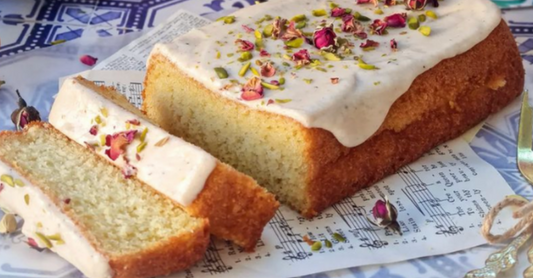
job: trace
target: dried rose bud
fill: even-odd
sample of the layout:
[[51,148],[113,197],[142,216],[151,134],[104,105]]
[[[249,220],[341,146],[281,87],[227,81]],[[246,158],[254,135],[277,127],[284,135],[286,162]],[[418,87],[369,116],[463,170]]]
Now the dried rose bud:
[[276,68],[270,63],[272,62],[265,62],[261,67],[261,75],[265,77],[270,77],[274,76],[276,72]]
[[392,39],[390,42],[391,49],[394,51],[397,51],[397,43],[395,39]]
[[358,20],[357,22],[353,16],[354,15],[347,15],[342,18],[343,22],[341,26],[341,30],[344,32],[352,33],[357,34],[364,33],[364,27]]
[[384,18],[385,23],[386,21],[387,26],[395,28],[402,28],[406,26],[407,14],[405,13],[397,13],[392,15],[391,15]]
[[330,27],[324,27],[314,32],[313,36],[313,40],[315,47],[321,50],[333,50],[335,46],[335,38],[337,37],[334,31],[332,26],[328,26]]
[[301,66],[309,64],[311,62],[310,57],[310,55],[307,49],[303,49],[293,54],[292,59],[295,62],[297,66]]
[[341,17],[345,15],[346,13],[347,15],[346,9],[338,7],[336,7],[332,9],[331,13],[331,17]]
[[248,101],[260,99],[263,97],[263,88],[261,84],[261,79],[255,76],[248,80],[247,83],[243,86],[242,91],[241,98],[244,100]]
[[242,25],[242,27],[245,31],[247,33],[251,33],[255,31],[254,29],[249,27],[246,25]]
[[83,55],[79,58],[82,63],[88,66],[92,66],[95,65],[98,59],[92,56],[88,55]]
[[41,121],[40,115],[37,109],[31,106],[27,106],[26,102],[21,96],[18,90],[16,90],[18,98],[18,104],[19,108],[13,111],[11,115],[11,119],[15,126],[17,130],[21,130],[29,123],[35,121]]
[[385,5],[388,6],[392,6],[396,5],[396,0],[385,0]]
[[372,34],[383,35],[385,31],[388,26],[386,22],[379,19],[377,19],[369,26]]
[[293,21],[291,21],[289,25],[286,29],[285,32],[281,35],[281,39],[287,41],[289,41],[298,38],[303,38],[304,36],[302,32],[298,29],[295,26],[295,22]]
[[427,4],[427,0],[408,0],[404,1],[408,9],[415,10],[420,10],[424,9]]
[[379,227],[385,228],[389,228],[398,234],[402,235],[400,227],[397,221],[398,212],[395,206],[391,204],[387,197],[385,200],[378,200],[372,209],[372,214],[375,220],[370,220],[367,216],[367,220],[372,224]]
[[253,50],[255,46],[254,45],[252,42],[244,40],[238,39],[235,42],[235,43],[238,47],[239,51],[249,51]]

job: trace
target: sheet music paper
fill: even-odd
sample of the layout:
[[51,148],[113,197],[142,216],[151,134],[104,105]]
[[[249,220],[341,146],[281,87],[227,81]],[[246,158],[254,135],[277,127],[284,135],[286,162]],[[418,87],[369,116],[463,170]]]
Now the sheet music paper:
[[[477,156],[463,139],[458,138],[436,148],[417,161],[400,169],[397,173],[379,182],[372,187],[361,191],[326,210],[313,219],[306,219],[283,205],[265,228],[262,238],[254,253],[245,253],[238,247],[228,242],[212,239],[205,258],[193,268],[185,272],[171,276],[176,278],[233,277],[253,278],[258,277],[292,277],[331,270],[364,265],[389,263],[461,250],[486,243],[479,232],[483,218],[491,207],[506,196],[515,194],[495,169]],[[375,228],[365,218],[372,218],[371,210],[376,201],[386,195],[399,211],[399,222],[404,236],[393,234],[390,230]],[[142,83],[144,73],[125,72],[93,71],[83,74],[89,79],[105,85],[118,86],[123,93],[139,92],[138,85]],[[498,219],[493,231],[498,233],[511,225],[511,216]],[[322,241],[322,248],[318,251],[312,251],[311,246],[303,240],[304,235],[314,241]],[[334,232],[346,237],[346,242],[339,242],[332,237]],[[332,243],[331,249],[325,246],[326,239]],[[140,99],[130,98],[137,106]]]

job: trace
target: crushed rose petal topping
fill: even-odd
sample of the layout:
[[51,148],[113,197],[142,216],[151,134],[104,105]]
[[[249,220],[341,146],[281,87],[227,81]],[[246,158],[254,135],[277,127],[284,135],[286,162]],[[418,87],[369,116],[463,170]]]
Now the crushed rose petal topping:
[[271,56],[269,52],[264,49],[263,48],[260,52],[260,57],[269,57]]
[[365,42],[360,44],[360,47],[363,48],[368,48],[377,47],[379,46],[379,42],[374,41],[369,39]]
[[248,80],[247,83],[243,85],[241,97],[244,100],[248,101],[260,99],[263,97],[263,88],[261,84],[261,79],[255,76]]
[[91,135],[96,136],[98,133],[98,127],[97,125],[93,125],[90,129],[89,132]]
[[245,40],[237,39],[235,42],[235,43],[238,47],[239,51],[249,51],[253,50],[255,46],[254,45],[252,42]]
[[287,21],[287,20],[282,18],[278,18],[274,20],[273,25],[272,34],[272,38],[277,39],[283,34],[286,28],[285,26]]
[[115,161],[119,156],[125,152],[126,146],[130,144],[134,140],[137,130],[133,130],[129,131],[121,132],[106,136],[106,146],[111,147],[105,150],[105,154],[112,160]]
[[249,27],[246,25],[242,25],[242,27],[245,31],[247,33],[251,33],[255,31],[254,29]]
[[132,125],[139,126],[141,124],[139,120],[135,119],[130,120],[126,121],[128,123]]

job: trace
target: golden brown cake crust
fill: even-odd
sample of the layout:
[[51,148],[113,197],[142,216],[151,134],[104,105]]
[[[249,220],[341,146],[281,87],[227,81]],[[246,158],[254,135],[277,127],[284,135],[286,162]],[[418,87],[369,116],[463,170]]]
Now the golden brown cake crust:
[[[29,178],[28,173],[15,165],[14,169],[36,186],[64,213],[74,222],[81,232],[94,248],[107,257],[112,270],[114,278],[144,278],[165,275],[187,269],[203,258],[206,249],[210,239],[209,228],[209,222],[205,219],[199,219],[200,223],[196,229],[168,239],[168,242],[161,243],[150,248],[137,253],[116,257],[109,257],[106,253],[102,251],[97,240],[88,233],[83,227],[72,215],[74,212],[64,205],[63,201],[56,198],[51,193],[44,190],[42,186],[38,186],[37,182]],[[0,142],[6,137],[11,139],[15,136],[22,136],[27,129],[33,126],[40,126],[44,128],[55,129],[52,125],[42,122],[32,122],[27,125],[23,131],[0,131]],[[112,164],[105,159],[92,153],[89,149],[83,149],[80,147],[88,156],[95,155],[97,159],[104,163]],[[158,195],[163,196],[163,195],[147,185],[139,181],[146,189]],[[65,136],[66,139],[77,145],[77,143],[73,141]],[[63,136],[59,131],[56,131],[58,135]]]
[[417,78],[406,93],[394,103],[381,127],[369,140],[354,148],[347,148],[340,144],[329,132],[319,129],[308,129],[308,136],[310,149],[306,155],[310,164],[308,193],[310,204],[307,210],[303,211],[303,215],[310,217],[315,215],[320,211],[363,188],[368,186],[393,173],[401,167],[415,160],[434,147],[463,133],[491,114],[500,110],[522,92],[524,84],[524,71],[521,59],[513,37],[506,24],[503,20],[489,37],[465,53],[443,61]]
[[[253,122],[260,118],[283,125],[295,133],[302,134],[305,139],[305,150],[301,155],[305,157],[307,172],[306,188],[304,194],[307,200],[304,208],[297,208],[305,217],[312,217],[329,206],[343,199],[393,173],[401,167],[415,160],[434,147],[465,132],[492,113],[497,112],[523,91],[524,71],[521,59],[513,37],[503,19],[489,37],[465,53],[443,61],[419,76],[407,91],[394,103],[381,127],[374,135],[361,145],[351,148],[344,147],[329,131],[318,128],[307,128],[290,118],[277,114],[253,109],[211,91],[199,82],[187,77],[188,88],[195,88],[206,93],[209,101],[222,103],[230,111],[237,110]],[[162,126],[188,139],[186,130],[171,125],[180,120],[164,118],[164,114],[159,112],[156,101],[152,101],[157,93],[154,83],[159,78],[183,78],[187,75],[161,54],[151,56],[145,81],[143,112]],[[161,68],[172,69],[167,72],[162,72]]]
[[[191,205],[183,208],[194,216],[209,218],[211,233],[222,239],[231,240],[248,251],[253,251],[257,242],[260,238],[264,227],[273,216],[279,206],[274,196],[258,185],[252,178],[237,171],[230,166],[217,161],[217,166],[209,176],[202,191]],[[77,81],[116,103],[125,109],[148,121],[142,112],[129,103],[126,97],[118,93],[111,87],[99,86],[81,77],[76,77]]]
[[237,171],[225,164],[219,162],[207,180],[204,188],[197,198],[186,210],[193,215],[203,216],[209,219],[212,233],[220,238],[234,241],[238,245],[242,247],[247,251],[253,251],[257,242],[260,238],[264,227],[274,215],[279,205],[274,196],[258,185],[249,177]]

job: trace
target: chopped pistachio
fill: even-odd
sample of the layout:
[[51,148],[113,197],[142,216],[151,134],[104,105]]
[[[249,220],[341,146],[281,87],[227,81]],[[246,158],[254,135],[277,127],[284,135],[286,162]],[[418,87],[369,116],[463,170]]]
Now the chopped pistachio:
[[94,120],[96,120],[94,121],[98,124],[101,124],[102,122],[101,117],[98,115],[97,115]]
[[281,103],[282,104],[287,103],[292,101],[292,99],[275,99],[276,104],[277,103]]
[[238,74],[239,76],[243,77],[246,73],[250,67],[251,63],[252,62],[248,62],[244,64],[241,68]]
[[425,14],[429,17],[433,19],[438,19],[438,17],[436,13],[430,10],[426,11]]
[[216,20],[217,21],[222,21],[227,24],[231,24],[235,22],[235,16],[223,16],[225,17],[221,17]]
[[239,62],[244,62],[249,60],[253,58],[253,56],[250,52],[246,51],[247,52],[242,52],[240,57],[239,60],[238,58]]
[[107,108],[103,107],[100,109],[101,114],[106,118],[108,117],[108,112]]
[[307,19],[305,15],[306,14],[299,14],[301,15],[297,15],[293,17],[290,21],[294,21],[294,22],[298,23],[302,21],[305,21]]
[[313,79],[304,79],[302,80],[308,84],[311,84],[313,81]]
[[68,40],[62,39],[58,39],[60,40],[56,40],[49,43],[52,45],[56,45],[61,44],[66,42]]
[[268,24],[270,25],[265,26],[263,30],[263,34],[267,37],[271,37],[272,36],[273,28],[274,28],[272,24]]
[[419,27],[420,26],[419,23],[418,19],[415,17],[410,17],[408,20],[408,24],[409,28],[413,30],[417,30]]
[[333,2],[329,2],[329,6],[332,10],[333,9],[337,7],[339,7],[339,5]]
[[19,187],[24,187],[25,185],[23,181],[19,179],[15,179],[14,182],[15,185]]
[[255,37],[258,39],[262,39],[262,34],[259,30],[255,30],[254,33]]
[[261,39],[256,39],[255,45],[257,50],[259,51],[263,49],[265,45],[264,44],[263,40]]
[[322,245],[320,241],[316,241],[316,243],[315,241],[311,247],[311,250],[314,251],[319,251],[322,247]]
[[100,137],[100,145],[103,146],[106,144],[106,136],[105,134],[101,134]]
[[363,15],[358,12],[355,12],[353,16],[354,16],[355,19],[361,21],[365,22],[366,21],[370,21],[371,19]]
[[220,51],[217,51],[216,54],[216,59],[220,59],[221,58],[221,54]]
[[46,236],[49,240],[57,241],[62,240],[62,238],[60,234],[58,233],[55,234]]
[[358,66],[362,69],[369,70],[373,70],[378,69],[377,67],[373,65],[367,64],[361,59],[359,59],[358,62]]
[[149,128],[145,127],[140,136],[141,143],[142,142],[144,142],[145,141],[148,130],[148,129]]
[[36,235],[40,242],[48,248],[52,248],[53,246],[50,240],[44,235],[42,233],[36,232]]
[[127,122],[126,121],[125,126],[126,130],[130,130],[131,126],[131,123]]
[[147,142],[142,142],[142,143],[138,145],[136,149],[137,153],[141,153],[143,151],[147,144]]
[[284,54],[283,53],[283,57],[282,55],[283,59],[288,60],[292,60],[292,57],[290,55]]
[[284,85],[286,80],[284,79],[286,78],[282,77],[279,79],[279,84],[282,85]]
[[293,48],[297,48],[301,47],[304,42],[304,39],[302,38],[297,38],[290,41],[285,42],[285,45]]
[[425,22],[426,20],[426,15],[422,14],[421,13],[418,17],[419,22]]
[[381,82],[379,81],[375,82],[374,83],[375,87],[376,86],[381,84]]
[[425,36],[429,36],[431,33],[431,28],[428,26],[422,26],[419,28],[419,32]]
[[250,68],[251,72],[256,76],[260,77],[260,74],[255,68],[251,67]]
[[339,242],[346,242],[346,240],[341,234],[337,233],[333,233],[332,236],[333,238]]
[[229,58],[233,57],[234,55],[234,53],[228,53],[226,56]]
[[327,15],[327,11],[324,9],[317,9],[312,11],[312,15],[316,17],[319,17]]
[[341,57],[340,57],[334,53],[328,52],[324,52],[322,55],[326,60],[331,61],[340,61],[342,60]]
[[265,88],[272,90],[276,90],[280,89],[280,87],[266,82],[261,82],[261,85]]
[[290,67],[291,65],[287,62],[284,62],[281,64],[287,67]]
[[228,78],[228,74],[226,70],[222,67],[217,67],[215,68],[214,69],[214,70],[219,78],[222,79]]
[[330,242],[327,238],[325,241],[325,246],[328,248],[332,248],[332,245],[331,240]]
[[4,174],[0,176],[0,181],[1,181],[12,187],[14,187],[15,186],[14,181],[12,176],[5,174]]
[[27,206],[28,204],[29,206],[30,200],[30,196],[27,194],[24,195],[24,200]]
[[306,21],[302,21],[298,23],[297,23],[295,27],[295,28],[300,29],[302,29],[306,27],[307,23]]
[[374,14],[376,14],[381,15],[385,13],[379,8],[378,8],[374,10]]

